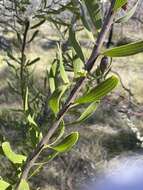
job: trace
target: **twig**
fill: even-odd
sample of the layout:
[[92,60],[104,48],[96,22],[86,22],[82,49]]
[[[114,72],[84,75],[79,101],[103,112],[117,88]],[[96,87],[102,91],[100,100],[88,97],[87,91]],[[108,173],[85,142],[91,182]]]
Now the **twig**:
[[[50,139],[57,129],[61,121],[75,99],[79,92],[83,86],[86,79],[86,77],[81,77],[76,83],[61,110],[60,110],[56,120],[53,125],[49,130],[46,135],[40,142],[37,146],[33,152],[28,158],[23,169],[20,179],[16,187],[17,190],[22,179],[27,179],[30,170],[33,166],[38,157],[39,157],[40,153],[44,146],[45,145],[49,142]],[[110,1],[112,2],[102,28],[100,32],[94,47],[92,52],[91,55],[86,63],[86,68],[88,72],[90,72],[99,54],[104,41],[105,41],[106,34],[107,34],[113,22],[114,16],[113,8],[115,1],[115,0]]]
[[124,90],[129,94],[129,96],[133,97],[133,94],[130,89],[125,86],[119,73],[115,71],[111,70],[111,72],[117,75],[120,80],[121,85]]

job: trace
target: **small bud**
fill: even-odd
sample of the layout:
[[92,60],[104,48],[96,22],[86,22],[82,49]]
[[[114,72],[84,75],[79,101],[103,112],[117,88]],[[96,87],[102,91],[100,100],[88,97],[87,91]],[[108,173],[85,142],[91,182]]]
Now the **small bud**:
[[105,72],[109,65],[108,63],[109,63],[108,57],[106,56],[105,56],[101,59],[100,66],[100,71],[103,73],[101,74],[105,73]]
[[122,8],[125,12],[127,9],[128,3],[126,3],[126,4],[122,6]]

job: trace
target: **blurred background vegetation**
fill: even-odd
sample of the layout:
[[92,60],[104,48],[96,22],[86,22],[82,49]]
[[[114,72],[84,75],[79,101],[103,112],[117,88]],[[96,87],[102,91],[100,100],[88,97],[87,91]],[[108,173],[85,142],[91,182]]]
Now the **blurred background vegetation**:
[[[90,180],[94,180],[96,175],[101,171],[112,158],[121,155],[125,155],[142,152],[143,120],[143,52],[137,55],[124,58],[117,58],[113,61],[112,70],[120,76],[121,84],[116,90],[116,91],[104,99],[99,107],[92,117],[83,124],[78,126],[81,135],[78,145],[69,153],[61,155],[43,169],[40,174],[33,178],[33,183],[35,188],[41,187],[42,190],[64,190],[68,189],[73,190],[77,190],[83,186],[86,186],[86,182]],[[22,114],[16,110],[20,109],[21,105],[21,100],[17,94],[12,90],[9,81],[13,81],[17,85],[18,85],[15,77],[13,77],[13,72],[8,66],[6,62],[7,50],[17,52],[16,45],[16,36],[9,24],[12,18],[11,15],[6,17],[5,15],[9,14],[9,10],[4,10],[0,5],[0,91],[0,134],[11,141],[15,149],[16,150],[24,145],[25,131],[25,125],[22,121]],[[50,21],[42,24],[39,28],[39,32],[33,42],[26,49],[26,53],[29,58],[41,57],[39,62],[32,66],[31,70],[32,76],[32,85],[34,82],[35,94],[38,90],[41,94],[45,93],[43,89],[46,72],[56,55],[56,45],[59,40],[59,30]],[[143,33],[143,16],[142,11],[143,7],[143,3],[141,0],[136,12],[136,13],[128,23],[114,25],[112,42],[111,46],[126,44],[133,41],[142,39]],[[89,55],[93,46],[92,41],[90,41],[85,31],[81,30],[76,33],[84,50],[85,58]],[[12,168],[4,157],[0,155],[0,176],[13,176],[9,168]],[[68,22],[70,15],[69,11],[63,11],[62,13],[51,17],[51,19],[59,18],[60,20]],[[28,10],[29,15],[39,8],[40,1],[36,0],[32,0]],[[66,3],[67,1],[56,1],[48,0],[48,6],[53,9],[58,9],[59,4]],[[66,117],[66,121],[72,121],[78,113],[75,111]],[[68,130],[72,130],[76,127],[70,125]],[[82,108],[78,110],[82,113]],[[135,2],[130,0],[131,4]],[[133,129],[137,128],[135,133]]]

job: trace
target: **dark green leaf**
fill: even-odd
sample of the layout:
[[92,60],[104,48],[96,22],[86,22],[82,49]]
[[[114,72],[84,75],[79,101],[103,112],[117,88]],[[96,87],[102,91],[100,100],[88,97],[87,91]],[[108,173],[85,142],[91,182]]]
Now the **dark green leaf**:
[[111,77],[107,79],[103,82],[101,83],[97,86],[91,90],[87,93],[80,97],[76,100],[75,99],[75,103],[79,103],[80,104],[85,103],[89,103],[98,101],[108,94],[110,92],[117,86],[118,82],[118,78],[115,76],[111,76]]
[[143,52],[143,41],[139,41],[139,42],[132,43],[125,45],[121,46],[106,50],[102,53],[103,55],[111,57],[117,57],[130,56],[138,53]]
[[100,5],[100,1],[98,0],[84,0],[86,6],[91,20],[93,24],[97,30],[101,29],[102,25],[101,9]]
[[64,85],[55,90],[49,100],[49,105],[53,112],[56,114],[59,112],[60,101],[62,96],[66,90],[68,86],[69,85]]
[[[55,143],[60,140],[63,135],[65,131],[65,127],[64,122],[63,120],[60,124],[60,125],[57,130],[52,137],[52,141],[54,142],[50,143],[50,145],[56,144]],[[53,141],[53,139],[54,139],[54,140]]]
[[100,102],[94,102],[90,104],[81,115],[76,122],[82,122],[89,118],[93,113],[94,115],[95,110],[96,110],[99,103]]
[[28,42],[29,43],[33,41],[38,34],[39,32],[39,30],[36,30],[33,34],[31,38]]
[[47,20],[43,19],[41,21],[31,27],[31,29],[34,29],[38,27],[43,24],[43,23]]
[[26,66],[30,66],[36,63],[40,60],[40,57],[36,58],[33,60],[29,62],[27,62]]
[[34,115],[33,117],[29,114],[27,118],[28,122],[31,127],[29,131],[30,133],[30,138],[33,145],[34,146],[36,146],[38,143],[42,138],[42,133],[39,128],[37,124],[34,119]]
[[57,69],[57,61],[55,62],[51,65],[50,72],[48,73],[48,77],[49,85],[51,93],[53,93],[56,88],[56,83]]
[[69,41],[71,45],[74,49],[76,53],[83,63],[84,61],[85,63],[85,59],[83,54],[82,49],[79,43],[76,38],[75,33],[71,27],[69,30]]
[[63,61],[62,52],[60,46],[58,46],[58,50],[59,56],[60,66],[59,66],[61,78],[63,79],[64,83],[69,83],[69,80],[67,74],[65,70]]
[[7,56],[14,61],[16,61],[18,63],[20,62],[16,59],[18,58],[16,58],[9,52],[7,52]]

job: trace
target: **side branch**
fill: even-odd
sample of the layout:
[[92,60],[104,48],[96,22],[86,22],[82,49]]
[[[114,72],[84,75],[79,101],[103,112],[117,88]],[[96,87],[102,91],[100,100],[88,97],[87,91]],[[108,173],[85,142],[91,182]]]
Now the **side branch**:
[[[47,144],[52,136],[55,132],[59,125],[65,114],[69,109],[71,105],[77,96],[79,92],[85,83],[86,77],[81,77],[76,83],[72,90],[63,107],[59,112],[58,115],[57,119],[53,125],[49,130],[46,135],[40,142],[37,146],[33,152],[28,158],[26,162],[18,184],[17,185],[16,189],[18,189],[19,184],[22,179],[27,179],[30,169],[31,169],[39,156],[44,146],[45,145]],[[87,62],[86,63],[86,68],[88,72],[90,72],[100,52],[101,47],[103,46],[103,42],[105,41],[106,34],[107,34],[113,22],[114,16],[113,8],[115,1],[116,0],[112,0],[112,2],[102,28],[100,32],[94,47],[92,52]]]

